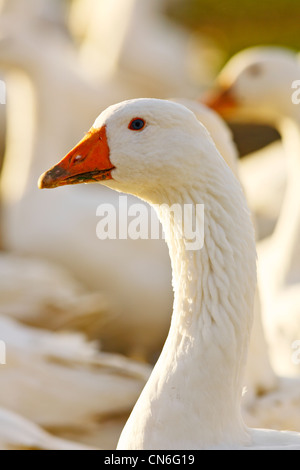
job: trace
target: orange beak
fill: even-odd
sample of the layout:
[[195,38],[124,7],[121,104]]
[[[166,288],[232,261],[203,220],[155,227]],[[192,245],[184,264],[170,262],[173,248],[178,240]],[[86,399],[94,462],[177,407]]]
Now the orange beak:
[[110,151],[108,146],[105,126],[100,129],[96,129],[92,128],[88,133],[71,152],[66,155],[60,162],[41,176],[38,183],[39,189],[50,188],[55,188],[60,186],[84,183],[88,183],[112,179],[111,172],[114,168],[109,158]]
[[238,107],[238,103],[235,98],[230,88],[221,88],[221,89],[211,93],[202,100],[206,105],[217,112],[222,116],[227,117]]

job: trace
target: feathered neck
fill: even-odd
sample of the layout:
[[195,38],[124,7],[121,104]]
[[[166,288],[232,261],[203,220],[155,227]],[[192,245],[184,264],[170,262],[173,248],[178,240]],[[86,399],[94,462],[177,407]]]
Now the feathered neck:
[[[173,269],[174,307],[170,331],[161,355],[145,388],[132,413],[120,439],[119,448],[154,449],[195,449],[241,445],[247,443],[248,435],[241,417],[240,409],[243,381],[243,374],[252,322],[253,301],[256,281],[255,250],[254,235],[249,215],[240,185],[223,162],[219,161],[222,172],[214,171],[207,173],[188,189],[171,189],[152,198],[165,231]],[[204,204],[204,214],[200,209],[195,222],[200,241],[204,229],[203,248],[195,250],[187,249],[187,240],[182,237],[181,221],[177,211],[171,217],[168,206],[179,205],[184,212],[186,205],[191,205],[195,216],[197,204]]]
[[[279,218],[274,232],[273,243],[279,248],[274,250],[274,254],[276,258],[276,265],[274,283],[273,288],[277,289],[287,284],[296,283],[300,282],[299,270],[300,248],[299,242],[300,232],[299,178],[300,176],[300,113],[298,110],[298,116],[286,117],[281,120],[278,127],[280,131],[287,160],[287,187]],[[294,105],[295,109],[298,106]]]

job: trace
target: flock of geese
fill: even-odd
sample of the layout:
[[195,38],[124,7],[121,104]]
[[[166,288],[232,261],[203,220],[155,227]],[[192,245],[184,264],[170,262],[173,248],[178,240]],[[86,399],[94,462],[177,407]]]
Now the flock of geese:
[[[232,57],[216,79],[212,93],[201,93],[213,79],[205,58],[211,51],[204,42],[200,56],[190,58],[203,62],[203,82],[197,87],[185,62],[190,52],[187,32],[167,22],[161,13],[162,2],[138,0],[91,1],[73,0],[67,29],[62,2],[28,1],[25,11],[20,0],[2,0],[0,7],[0,66],[7,85],[8,98],[3,119],[6,124],[4,164],[1,175],[1,233],[0,340],[6,344],[6,364],[0,366],[0,449],[8,449],[236,449],[300,449],[300,364],[292,360],[293,346],[300,338],[300,217],[298,180],[300,173],[300,106],[292,103],[292,82],[300,77],[300,60],[296,53],[277,47],[255,47]],[[247,186],[249,162],[255,160],[254,179],[266,166],[256,155],[240,160],[232,134],[223,118],[265,123],[277,128],[282,138],[280,145],[267,149],[267,172],[277,205],[270,210],[276,221],[275,229],[265,239],[255,239],[255,231],[261,234],[255,205]],[[96,236],[96,211],[99,203],[119,204],[119,192],[128,194],[128,206],[137,202],[156,208],[167,242],[160,240],[98,240]],[[175,212],[172,217],[165,207],[204,204],[204,219],[200,214],[195,222],[205,229],[202,250],[188,250]],[[110,42],[111,27],[120,33]],[[39,191],[37,180],[41,188],[61,188],[50,191]],[[90,132],[74,147],[93,122]],[[264,188],[260,188],[260,202],[264,200]],[[102,183],[82,186],[81,181]],[[95,150],[95,134],[101,137]]]

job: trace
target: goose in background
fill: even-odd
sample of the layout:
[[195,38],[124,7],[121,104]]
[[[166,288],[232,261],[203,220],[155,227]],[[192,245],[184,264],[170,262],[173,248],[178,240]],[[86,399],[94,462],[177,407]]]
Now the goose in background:
[[108,299],[99,292],[90,292],[85,289],[80,282],[74,279],[66,269],[43,259],[2,252],[0,256],[0,276],[1,280],[0,291],[0,309],[1,315],[16,319],[25,324],[50,330],[78,331],[85,334],[90,340],[99,340],[102,328],[112,314],[109,307]]
[[[99,240],[95,234],[99,219],[97,215],[98,204],[110,204],[119,211],[119,196],[103,186],[98,192],[92,187],[79,188],[72,193],[68,193],[62,206],[60,194],[40,194],[36,186],[36,180],[44,168],[53,164],[56,155],[65,153],[76,141],[98,110],[113,102],[118,93],[104,85],[98,88],[92,85],[81,75],[77,64],[65,50],[60,54],[50,35],[40,37],[37,25],[15,25],[6,20],[2,27],[2,40],[0,44],[0,63],[8,70],[17,69],[23,72],[7,74],[8,102],[8,129],[7,148],[1,184],[1,195],[3,203],[3,240],[5,248],[16,253],[37,256],[65,266],[84,286],[93,291],[104,292],[110,300],[114,315],[104,325],[101,336],[103,348],[151,359],[161,348],[167,333],[172,305],[171,272],[168,262],[168,252],[162,240]],[[127,202],[129,210],[137,199],[128,197]],[[118,264],[111,263],[111,259],[118,259]],[[20,110],[26,110],[26,120]],[[136,279],[134,286],[131,279]]]
[[217,148],[228,165],[235,175],[238,178],[238,161],[239,157],[238,150],[234,142],[232,133],[229,127],[225,123],[223,119],[214,111],[198,101],[190,99],[177,98],[172,100],[186,107],[192,111],[200,122],[204,125],[211,135]]
[[[172,304],[171,272],[167,248],[162,240],[97,240],[96,229],[99,219],[96,215],[99,204],[111,204],[118,212],[120,199],[118,195],[105,187],[80,187],[71,192],[61,189],[65,194],[63,205],[60,193],[40,194],[36,187],[36,179],[45,168],[53,165],[55,156],[63,154],[73,145],[96,113],[113,102],[115,98],[122,99],[123,91],[106,86],[96,88],[82,76],[72,54],[60,54],[50,37],[39,38],[37,27],[20,24],[17,29],[8,22],[2,26],[2,48],[0,43],[0,62],[9,70],[17,68],[22,70],[22,75],[9,73],[8,88],[10,99],[8,105],[8,142],[1,190],[4,206],[4,247],[18,253],[42,257],[64,265],[86,288],[105,294],[109,300],[112,314],[102,326],[101,341],[104,350],[115,351],[152,362],[159,352],[165,340],[169,326]],[[216,114],[201,107],[201,118],[210,129],[228,163],[234,166],[237,153],[227,128]],[[128,196],[128,211],[137,202],[136,198]],[[154,214],[147,208],[147,223]],[[26,109],[26,123],[22,114],[19,109]],[[111,263],[112,258],[117,260],[117,264]]]
[[239,162],[239,173],[251,212],[255,219],[256,239],[259,241],[270,236],[273,232],[277,222],[284,197],[284,193],[286,188],[286,166],[285,151],[281,140],[272,143],[241,158]]
[[259,281],[261,288],[263,315],[275,369],[282,375],[299,375],[299,365],[292,360],[293,354],[292,346],[300,337],[300,216],[299,195],[300,160],[300,106],[293,103],[292,96],[295,91],[291,86],[300,74],[300,65],[299,56],[292,51],[283,48],[269,47],[256,47],[240,52],[230,60],[221,73],[218,80],[221,91],[212,98],[211,106],[225,116],[233,115],[237,119],[246,119],[270,124],[277,128],[281,135],[286,157],[287,185],[278,221],[273,234],[258,245],[259,268]]
[[[50,2],[47,0],[28,0],[26,3],[21,0],[0,0],[0,17],[2,22],[4,18],[11,18],[12,27],[16,27],[18,23],[23,22],[21,23],[34,22],[37,26],[39,24],[44,26],[40,30],[40,34],[47,34],[48,30],[55,30],[55,35],[52,39],[54,42],[59,43],[59,47],[62,47],[62,43],[58,40],[63,35],[65,44],[68,36],[67,27],[67,18],[66,1],[54,0]],[[1,103],[0,108],[0,172],[5,146],[6,109],[6,106]],[[1,77],[1,79],[5,80],[6,76]],[[1,22],[1,35],[2,33],[2,24]],[[69,36],[69,42],[71,41],[70,34]]]
[[42,19],[45,21],[44,25],[51,24],[51,27],[55,26],[57,29],[66,30],[66,16],[67,12],[66,8],[67,6],[65,0],[53,0],[50,2],[47,0],[27,0],[26,4],[21,0],[0,0],[0,15],[13,15],[15,19],[25,22],[29,21]]
[[97,343],[87,342],[83,334],[67,333],[57,333],[25,326],[11,319],[0,316],[1,340],[6,344],[6,365],[0,369],[0,406],[23,416],[58,437],[106,449],[114,448],[121,431],[132,408],[149,376],[151,370],[149,366],[127,359],[123,356],[100,351]]
[[[158,98],[165,98],[171,96],[183,96],[192,98],[199,91],[199,87],[210,82],[214,75],[220,59],[220,53],[209,43],[208,39],[201,37],[196,44],[188,30],[169,19],[165,13],[167,1],[157,0],[112,0],[108,3],[104,0],[77,0],[72,3],[70,19],[70,28],[79,44],[81,67],[86,70],[93,79],[98,80],[109,77],[113,81],[116,77],[123,82],[133,84],[137,92],[137,96],[145,95]],[[201,63],[201,75],[194,76],[193,65]]]
[[[243,404],[247,420],[253,422],[259,426],[265,425],[265,421],[258,409],[261,396],[265,396],[277,389],[278,385],[278,379],[271,365],[269,354],[269,350],[264,331],[261,315],[261,306],[259,290],[257,289],[254,306],[254,317],[252,333],[250,340],[245,382],[247,392],[244,397]],[[206,128],[210,133],[218,150],[236,177],[240,180],[239,169],[239,157],[237,148],[234,143],[232,133],[217,113],[198,101],[183,99],[173,100],[185,106],[193,112],[197,118]],[[276,417],[273,422],[273,427],[282,428],[282,418],[280,414],[280,406],[273,400],[272,415]],[[256,225],[256,219],[252,222]],[[297,423],[300,423],[300,421],[297,417]],[[285,423],[285,414],[283,417]]]
[[49,434],[35,424],[16,414],[2,408],[0,408],[0,450],[80,450],[94,450],[90,447],[60,439]]
[[[122,432],[117,449],[300,449],[300,435],[296,433],[250,429],[244,424],[241,413],[243,378],[252,323],[256,280],[256,253],[254,232],[249,212],[241,186],[217,150],[211,137],[192,112],[182,105],[168,101],[148,99],[126,101],[110,107],[98,117],[87,136],[58,164],[41,176],[39,183],[40,188],[53,188],[64,185],[98,181],[116,190],[135,195],[155,206],[164,227],[172,264],[175,299],[170,331],[159,359]],[[194,216],[198,224],[194,236],[201,243],[192,249],[190,243],[196,240],[184,230]],[[182,224],[182,211],[185,204],[191,204],[192,212]],[[176,203],[182,210],[170,212],[169,207]],[[204,211],[196,212],[197,204],[204,204]],[[96,159],[89,159],[90,154],[96,155]]]

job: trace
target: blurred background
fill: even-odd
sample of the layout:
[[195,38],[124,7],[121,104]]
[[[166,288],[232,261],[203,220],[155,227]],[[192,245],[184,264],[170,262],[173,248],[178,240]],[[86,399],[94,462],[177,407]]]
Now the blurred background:
[[[222,1],[189,0],[185,1],[177,0],[166,1],[166,14],[173,20],[186,27],[196,39],[197,35],[207,37],[222,54],[219,65],[223,66],[230,57],[239,51],[252,46],[263,45],[274,45],[287,47],[299,51],[300,40],[299,33],[300,4],[296,0],[280,1],[255,1],[247,0],[240,4],[238,0]],[[241,157],[279,138],[277,131],[267,126],[263,126],[229,123],[235,135],[235,138]]]
[[[98,240],[96,236],[97,208],[100,203],[110,203],[118,207],[118,195],[99,185],[90,185],[46,191],[37,190],[38,177],[62,158],[82,137],[100,113],[109,105],[126,99],[142,97],[198,99],[214,86],[218,72],[233,54],[247,47],[263,44],[285,46],[297,51],[300,46],[299,24],[300,4],[298,0],[226,0],[0,0],[0,79],[4,80],[7,88],[6,104],[0,105],[0,337],[7,345],[7,364],[0,367],[0,448],[52,447],[60,444],[38,434],[41,430],[19,420],[19,416],[60,438],[105,448],[114,448],[121,430],[161,350],[168,331],[173,299],[168,252],[163,241],[143,240]],[[240,174],[257,224],[257,236],[260,241],[273,233],[285,187],[285,165],[278,131],[269,126],[228,122],[241,158]],[[277,175],[268,191],[271,165]],[[18,414],[13,416],[2,414],[4,409]],[[25,434],[32,436],[33,442],[24,441]],[[129,198],[129,205],[137,201]]]
[[299,3],[295,0],[289,0],[285,2],[280,0],[270,1],[264,0],[260,2],[256,1],[245,0],[242,5],[236,0],[225,1],[193,0],[182,1],[176,0],[167,2],[167,14],[176,21],[184,25],[192,31],[206,36],[214,41],[215,45],[223,51],[225,60],[235,53],[247,47],[260,44],[271,44],[288,47],[298,50],[300,41],[298,32],[300,9]]

